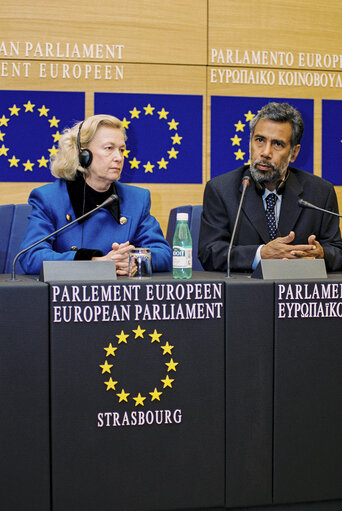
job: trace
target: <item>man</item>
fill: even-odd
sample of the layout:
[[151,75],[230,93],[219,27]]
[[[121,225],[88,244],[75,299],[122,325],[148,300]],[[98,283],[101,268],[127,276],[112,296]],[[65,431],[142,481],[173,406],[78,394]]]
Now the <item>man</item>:
[[227,253],[242,191],[242,179],[246,175],[251,177],[251,183],[246,192],[231,254],[230,269],[237,271],[253,271],[261,259],[277,259],[324,258],[328,271],[342,270],[342,242],[339,227],[339,220],[335,216],[299,207],[298,200],[303,199],[325,209],[338,212],[337,198],[332,184],[316,176],[290,166],[295,160],[299,152],[304,126],[300,113],[288,104],[272,102],[264,106],[250,122],[250,164],[217,177],[208,182],[205,190],[199,242],[199,258],[205,270],[216,271],[225,271],[227,267]]

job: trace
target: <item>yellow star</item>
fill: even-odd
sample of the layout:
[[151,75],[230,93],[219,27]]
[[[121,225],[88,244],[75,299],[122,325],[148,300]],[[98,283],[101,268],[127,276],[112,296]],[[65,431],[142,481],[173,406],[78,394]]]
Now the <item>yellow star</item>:
[[168,375],[165,376],[167,377],[163,380],[162,378],[161,382],[164,383],[163,389],[164,388],[168,387],[172,388],[172,383],[174,380],[175,379],[170,379]]
[[173,118],[171,122],[168,122],[169,126],[169,130],[173,130],[171,129],[177,130],[177,125],[178,127],[179,122],[176,122]]
[[49,153],[50,153],[50,157],[51,157],[57,154],[58,152],[58,147],[57,149],[54,145],[53,147],[48,149]]
[[177,132],[174,136],[171,136],[172,141],[173,139],[173,144],[179,144],[179,146],[183,137],[180,137]]
[[144,406],[144,399],[145,401],[146,397],[141,396],[140,392],[137,397],[133,397],[133,401],[134,400],[136,401],[135,406],[141,405]]
[[229,139],[232,141],[232,145],[235,146],[235,145],[239,146],[240,145],[240,141],[243,139],[241,137],[240,139],[236,133],[235,136],[232,138]]
[[241,151],[241,149],[240,149],[236,152],[234,152],[235,156],[236,156],[236,160],[243,160],[243,156],[247,153]]
[[59,141],[61,137],[61,135],[59,131],[58,131],[54,134],[52,134],[52,136],[54,139],[54,141],[55,143]]
[[55,118],[57,117],[53,116],[53,118],[48,120],[48,121],[50,124],[50,128],[54,127],[58,128],[58,123],[61,121]]
[[159,392],[156,387],[153,392],[149,392],[149,393],[151,396],[151,401],[157,400],[160,401],[160,396],[162,393],[163,392]]
[[152,107],[149,103],[147,106],[148,107],[143,107],[145,111],[145,115],[149,115],[147,114],[153,115],[153,111],[155,108],[156,107]]
[[127,399],[130,394],[131,393],[125,393],[124,389],[122,389],[122,391],[120,393],[116,394],[119,398],[119,404],[121,401],[125,401],[128,402],[128,399]]
[[14,115],[18,116],[18,112],[20,111],[20,108],[16,107],[15,103],[12,107],[9,107],[9,109],[12,117]]
[[110,375],[111,372],[111,368],[113,367],[113,364],[108,364],[108,363],[107,359],[104,364],[98,366],[102,368],[102,374],[106,373],[107,371]]
[[21,159],[17,159],[13,154],[13,157],[10,159],[8,159],[11,168],[13,166],[18,167],[18,163],[20,160]]
[[249,110],[247,114],[244,114],[244,115],[246,118],[246,122],[247,122],[253,119],[255,115],[256,114],[254,114]]
[[125,116],[122,121],[122,124],[123,128],[128,129],[129,127],[129,123],[130,125],[131,121],[128,121]]
[[177,154],[178,156],[179,151],[176,151],[173,146],[172,149],[169,151],[167,151],[169,155],[170,160],[171,159],[173,158],[177,159]]
[[135,333],[135,339],[139,338],[137,337],[143,338],[143,335],[146,330],[145,329],[141,329],[140,325],[137,326],[139,327],[135,330],[132,331]]
[[244,164],[249,165],[250,165],[251,161],[250,159]]
[[168,166],[169,161],[165,160],[162,156],[162,158],[159,162],[158,160],[157,162],[159,166],[159,169],[167,169],[167,164]]
[[163,355],[167,354],[165,353],[172,354],[172,349],[175,347],[168,344],[170,343],[166,342],[167,343],[163,346],[161,346],[161,349],[163,349]]
[[6,148],[4,144],[3,144],[0,149],[0,156],[3,155],[7,156],[7,152],[9,151],[9,148]]
[[131,118],[138,118],[139,120],[139,113],[140,115],[141,111],[137,110],[135,106],[134,109],[128,112],[132,113],[131,114]]
[[123,329],[120,334],[115,336],[118,338],[118,344],[122,343],[122,342],[127,344],[127,339],[129,336],[129,334],[124,334],[124,333]]
[[128,156],[131,151],[127,149],[124,149],[123,154],[124,157],[127,158],[128,158]]
[[41,159],[37,159],[37,160],[39,164],[39,168],[42,167],[46,167],[47,169],[47,165],[49,160],[48,160],[43,156],[42,155]]
[[47,118],[48,111],[51,109],[47,109],[44,104],[41,108],[38,108],[38,110],[40,113],[40,117],[42,116],[46,116]]
[[148,335],[151,337],[151,343],[156,342],[154,341],[160,342],[160,338],[162,334],[163,333],[157,333],[156,328],[153,333]]
[[115,352],[118,348],[112,346],[111,342],[109,345],[109,346],[104,348],[104,349],[106,352],[106,357],[111,356],[109,355],[115,356]]
[[131,166],[131,169],[135,168],[138,169],[139,167],[140,161],[136,160],[135,156],[132,161],[131,159],[129,162]]
[[118,382],[117,381],[113,381],[112,377],[110,377],[109,381],[104,382],[107,386],[107,387],[106,391],[111,390],[109,389],[115,390],[115,386]]
[[6,118],[4,114],[0,119],[0,126],[4,126],[3,125],[7,126],[9,124],[7,124],[9,120],[9,118]]
[[172,370],[176,372],[176,367],[178,364],[178,362],[174,362],[172,358],[171,358],[169,363],[166,363],[164,364],[168,366],[168,372]]
[[0,141],[3,141],[5,134],[6,133],[2,133],[0,130]]
[[25,104],[23,105],[25,108],[25,112],[29,112],[27,111],[33,112],[33,108],[35,107],[35,104],[32,104],[29,99],[29,101]]
[[34,165],[34,163],[31,163],[28,159],[26,163],[23,163],[24,169],[24,171],[28,171],[26,170],[32,171],[32,169]]
[[164,107],[163,106],[162,110],[157,112],[159,115],[159,120],[162,119],[167,119],[167,117],[169,113],[165,111]]
[[236,125],[235,123],[234,125],[236,128],[237,133],[239,131],[243,132],[244,130],[245,124],[242,124],[240,120],[239,121]]
[[153,173],[153,169],[155,165],[152,165],[149,160],[146,165],[143,165],[143,166],[145,169],[145,173],[149,172]]

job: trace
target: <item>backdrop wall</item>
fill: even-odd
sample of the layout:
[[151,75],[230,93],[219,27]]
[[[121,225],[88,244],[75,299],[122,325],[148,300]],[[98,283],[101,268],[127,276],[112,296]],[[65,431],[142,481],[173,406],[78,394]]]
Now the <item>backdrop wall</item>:
[[93,113],[111,113],[125,120],[128,136],[126,161],[122,180],[149,188],[152,193],[152,210],[165,232],[170,209],[181,204],[201,204],[205,182],[212,176],[230,170],[248,161],[248,120],[271,98],[286,99],[303,112],[306,127],[302,153],[298,166],[334,182],[342,209],[342,179],[339,167],[342,149],[342,135],[338,120],[342,111],[342,70],[341,39],[342,9],[339,0],[329,2],[302,0],[279,1],[261,0],[257,3],[244,0],[127,0],[123,3],[116,0],[103,0],[99,7],[89,0],[74,5],[64,0],[56,3],[38,0],[33,4],[16,0],[0,7],[0,204],[26,202],[31,189],[51,180],[47,159],[56,150],[59,136],[63,128]]

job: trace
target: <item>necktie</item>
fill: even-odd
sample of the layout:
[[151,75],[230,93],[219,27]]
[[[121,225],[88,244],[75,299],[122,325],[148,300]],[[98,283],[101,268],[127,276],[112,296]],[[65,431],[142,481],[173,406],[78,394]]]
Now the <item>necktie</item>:
[[276,238],[277,234],[276,235],[277,228],[276,224],[275,211],[274,212],[276,201],[277,201],[277,197],[273,192],[266,197],[266,203],[267,207],[266,211],[266,215],[268,226],[270,238],[270,240],[272,240]]

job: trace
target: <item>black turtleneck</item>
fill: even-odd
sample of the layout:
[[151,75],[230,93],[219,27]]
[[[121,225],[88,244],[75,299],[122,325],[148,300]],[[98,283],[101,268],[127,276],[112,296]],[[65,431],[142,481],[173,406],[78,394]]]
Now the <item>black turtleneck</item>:
[[[80,172],[77,172],[76,179],[73,181],[65,181],[72,206],[75,214],[75,219],[90,211],[102,203],[113,194],[117,194],[116,188],[114,183],[110,186],[108,190],[104,192],[99,192],[90,187],[86,182],[83,176]],[[95,249],[81,248],[76,251],[75,260],[90,260],[94,257],[104,256],[103,255],[102,251]],[[107,208],[110,212],[117,223],[120,223],[120,206],[119,201],[113,201]],[[87,220],[85,219],[78,223],[81,223]]]

